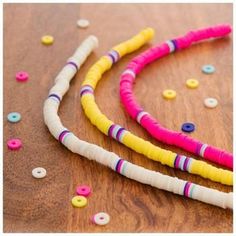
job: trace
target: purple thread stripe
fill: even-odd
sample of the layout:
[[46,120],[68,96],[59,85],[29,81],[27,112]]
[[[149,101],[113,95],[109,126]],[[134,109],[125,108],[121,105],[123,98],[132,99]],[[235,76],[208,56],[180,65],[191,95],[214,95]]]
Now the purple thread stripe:
[[174,38],[173,40],[171,40],[174,45],[176,51],[178,48],[177,42]]
[[184,187],[183,195],[186,196],[186,189],[189,182],[186,182],[185,186]]
[[71,132],[68,132],[70,131],[66,132],[61,136],[61,142],[62,142],[65,136]]
[[117,62],[119,60],[120,56],[118,52],[114,50],[112,50],[112,53],[115,53],[117,56]]
[[185,185],[184,190],[184,196],[188,197],[188,193],[189,187],[191,184],[191,182],[187,182]]
[[112,124],[109,129],[108,132],[108,136],[112,137],[112,133],[115,126],[115,124]]
[[108,53],[108,55],[112,60],[113,65],[116,61],[115,62],[115,57],[110,53]]
[[116,165],[115,169],[118,173],[118,169],[119,163],[123,160],[121,159],[120,158]]
[[116,138],[119,142],[119,138],[123,130],[124,132],[125,129],[123,127],[119,129],[116,135]]
[[187,156],[184,162],[183,170],[186,171],[187,169],[187,167],[189,159]]
[[178,155],[178,153],[175,158],[174,165],[175,169],[176,167],[176,162]]
[[73,65],[76,69],[78,72],[78,68],[77,64],[71,61],[66,64],[68,65]]
[[179,162],[181,158],[181,156],[177,155],[175,160],[174,165],[175,168],[179,168],[178,165],[179,167]]
[[117,170],[120,174],[121,171],[121,167],[124,161],[122,158],[118,165]]
[[90,93],[90,94],[94,94],[91,90],[85,89],[87,90],[83,90],[80,94],[80,98],[81,97],[85,94]]
[[180,166],[180,162],[182,158],[182,156],[178,156],[176,163],[176,168],[180,168],[179,164]]
[[54,97],[58,99],[59,101],[60,103],[61,101],[60,97],[56,94],[51,94],[47,97]]
[[70,133],[70,131],[68,130],[63,130],[60,134],[58,139],[61,143],[63,139],[63,137],[64,137],[66,133]]
[[119,60],[119,56],[118,52],[114,50],[110,50],[108,53],[108,55],[112,56],[113,59],[114,57],[114,63],[118,61]]
[[84,91],[91,91],[93,94],[94,90],[90,85],[86,85],[82,87],[80,91],[80,96],[82,96]]

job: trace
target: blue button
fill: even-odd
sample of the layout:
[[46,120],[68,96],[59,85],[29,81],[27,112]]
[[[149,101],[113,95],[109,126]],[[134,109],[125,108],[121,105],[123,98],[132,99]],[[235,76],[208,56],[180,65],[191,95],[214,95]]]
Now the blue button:
[[181,128],[183,132],[188,132],[189,133],[194,131],[195,129],[195,125],[192,123],[185,123],[181,126],[183,127]]
[[215,67],[211,65],[204,65],[202,68],[202,72],[206,74],[211,74],[215,72]]
[[9,122],[15,123],[20,121],[21,120],[21,116],[20,113],[16,112],[12,112],[8,114],[7,118]]

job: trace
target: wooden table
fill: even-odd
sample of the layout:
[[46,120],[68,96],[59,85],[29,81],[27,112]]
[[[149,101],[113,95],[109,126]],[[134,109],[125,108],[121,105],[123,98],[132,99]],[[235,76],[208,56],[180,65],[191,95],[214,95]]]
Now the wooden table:
[[[82,139],[96,144],[116,153],[132,162],[153,170],[227,192],[232,191],[232,188],[164,166],[132,151],[101,133],[91,124],[82,111],[79,96],[80,87],[88,68],[114,45],[127,39],[148,25],[157,31],[152,45],[185,33],[191,29],[222,23],[232,23],[232,4],[4,4],[4,218],[4,232],[232,232],[233,211],[212,206],[132,181],[99,164],[89,161],[84,157],[73,154],[55,140],[44,125],[42,111],[44,101],[56,75],[83,39],[90,34],[96,35],[101,44],[90,57],[74,79],[68,94],[64,97],[59,114],[64,124]],[[195,122],[197,129],[190,135],[205,142],[232,152],[232,35],[231,38],[202,43],[182,52],[171,55],[152,64],[141,73],[135,85],[135,95],[144,108],[159,119],[160,123],[171,129],[179,130],[182,123],[189,121]],[[163,148],[190,155],[179,149],[161,143],[155,140],[126,113],[119,99],[119,76],[131,58],[151,46],[149,45],[121,60],[112,70],[105,74],[96,91],[96,99],[102,111],[110,118],[141,137]],[[74,209],[71,204],[71,199],[75,194],[76,185],[87,184],[92,187],[93,193],[86,208],[82,209]],[[107,211],[111,217],[110,223],[104,227],[95,226],[89,220],[92,215],[100,211]],[[6,146],[7,140],[13,137],[21,138],[24,147],[19,151],[9,151]],[[219,106],[211,111],[203,106],[203,99],[209,96],[216,97],[219,101]],[[31,174],[32,169],[39,166],[46,168],[48,177],[40,180],[34,179]],[[169,102],[161,97],[162,90],[170,88],[177,90],[176,100]],[[15,73],[23,69],[29,73],[30,79],[25,83],[16,83]],[[9,123],[6,118],[7,114],[13,111],[21,112],[22,120],[16,124]],[[197,90],[186,89],[185,80],[192,77],[197,78],[201,83]],[[214,64],[217,72],[210,76],[202,74],[200,67],[205,64]],[[40,38],[46,34],[54,36],[55,40],[52,46],[41,45]],[[91,24],[88,29],[78,29],[76,23],[79,18],[88,18]]]

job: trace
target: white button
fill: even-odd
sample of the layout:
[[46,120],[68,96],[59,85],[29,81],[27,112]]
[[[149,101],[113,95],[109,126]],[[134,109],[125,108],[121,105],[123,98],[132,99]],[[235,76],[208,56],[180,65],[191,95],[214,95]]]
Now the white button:
[[209,108],[215,108],[218,104],[218,103],[217,99],[213,98],[206,98],[204,101],[205,106]]
[[100,225],[104,225],[108,224],[110,220],[110,216],[106,213],[105,212],[102,212],[98,213],[93,216],[93,220],[95,224]]
[[32,171],[32,174],[34,178],[44,178],[45,177],[47,173],[45,169],[41,167],[36,167],[38,168],[34,168]]
[[82,28],[87,28],[89,25],[89,21],[85,19],[81,19],[77,21],[77,25]]

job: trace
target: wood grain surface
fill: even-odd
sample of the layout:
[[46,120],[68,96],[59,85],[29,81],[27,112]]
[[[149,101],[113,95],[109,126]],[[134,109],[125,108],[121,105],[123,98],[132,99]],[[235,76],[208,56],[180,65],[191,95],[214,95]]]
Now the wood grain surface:
[[[59,114],[64,124],[82,139],[96,144],[116,153],[131,162],[162,173],[174,176],[223,191],[230,192],[232,188],[164,166],[132,151],[101,133],[86,118],[81,108],[79,94],[80,86],[89,67],[113,46],[131,37],[145,27],[153,27],[156,32],[152,45],[185,33],[191,29],[222,23],[232,23],[232,4],[4,4],[4,179],[4,232],[233,232],[233,215],[231,210],[225,210],[135,182],[119,175],[108,168],[72,153],[55,140],[44,125],[42,111],[44,102],[57,74],[77,47],[91,33],[98,37],[100,45],[89,58],[71,83],[71,88],[62,103]],[[145,109],[159,119],[162,124],[170,129],[179,130],[183,122],[190,121],[194,122],[197,128],[192,136],[208,143],[232,152],[232,37],[198,44],[180,53],[176,53],[153,63],[142,72],[136,82],[135,93],[138,100]],[[150,44],[124,58],[104,75],[96,91],[96,100],[102,111],[112,120],[154,144],[183,154],[191,155],[181,150],[161,143],[155,140],[126,113],[119,99],[119,76],[131,58],[151,46]],[[71,199],[75,194],[76,185],[87,184],[91,186],[93,192],[89,200],[88,206],[82,209],[74,209],[71,204]],[[91,216],[100,211],[105,211],[111,215],[111,222],[103,227],[93,225],[90,221]],[[18,151],[9,151],[6,146],[7,140],[14,137],[21,138],[24,147]],[[47,177],[40,180],[32,178],[31,170],[39,165],[47,169]],[[203,106],[203,99],[210,96],[219,99],[218,108],[209,110]],[[161,95],[162,91],[170,87],[178,92],[175,101],[165,101]],[[29,73],[30,79],[25,83],[16,83],[15,73],[23,69]],[[22,120],[16,124],[9,123],[6,118],[7,114],[13,111],[21,112]],[[186,89],[185,80],[192,77],[197,78],[201,84],[197,90]],[[205,64],[214,64],[217,72],[210,76],[202,74],[200,67]],[[52,46],[41,45],[40,38],[46,34],[54,36],[55,40]],[[78,18],[86,18],[91,22],[88,29],[79,29],[76,24]]]

